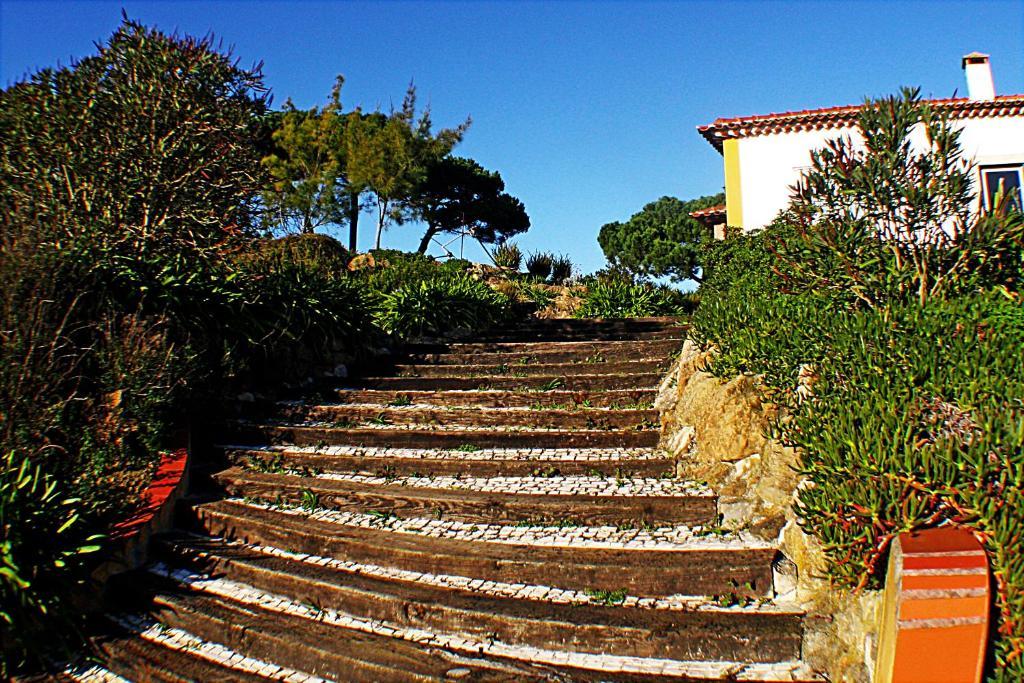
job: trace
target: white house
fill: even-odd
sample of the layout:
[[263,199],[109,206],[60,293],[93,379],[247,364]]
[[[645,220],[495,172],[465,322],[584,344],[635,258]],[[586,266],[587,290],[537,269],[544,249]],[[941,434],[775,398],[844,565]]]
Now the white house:
[[[697,130],[724,157],[726,205],[692,213],[696,218],[715,228],[716,236],[721,236],[725,225],[749,231],[766,226],[788,205],[791,187],[810,164],[810,151],[823,147],[828,140],[844,135],[857,141],[856,119],[860,105],[818,109],[733,118],[720,118]],[[962,65],[966,75],[968,97],[930,100],[931,106],[944,110],[962,131],[960,139],[966,156],[976,163],[979,200],[987,204],[1000,186],[1020,203],[1024,162],[1024,95],[996,95],[988,55],[975,52],[962,57]]]

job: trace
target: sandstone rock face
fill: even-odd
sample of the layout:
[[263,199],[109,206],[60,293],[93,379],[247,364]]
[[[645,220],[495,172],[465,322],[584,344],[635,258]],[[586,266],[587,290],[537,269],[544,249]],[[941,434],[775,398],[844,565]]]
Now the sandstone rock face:
[[354,272],[369,268],[374,268],[378,265],[376,260],[372,254],[368,253],[355,255],[348,263],[347,268],[350,272]]
[[719,493],[723,527],[747,530],[764,539],[776,542],[783,556],[777,564],[775,589],[779,597],[790,597],[808,612],[804,651],[805,660],[837,681],[868,682],[872,672],[880,595],[877,590],[853,594],[833,588],[825,577],[825,560],[819,542],[800,529],[793,506],[801,478],[795,469],[799,462],[798,452],[769,437],[770,425],[781,416],[777,407],[765,401],[757,377],[742,375],[724,381],[703,370],[712,356],[688,340],[662,385],[655,405],[662,413],[662,445],[676,457],[678,475],[707,483]]

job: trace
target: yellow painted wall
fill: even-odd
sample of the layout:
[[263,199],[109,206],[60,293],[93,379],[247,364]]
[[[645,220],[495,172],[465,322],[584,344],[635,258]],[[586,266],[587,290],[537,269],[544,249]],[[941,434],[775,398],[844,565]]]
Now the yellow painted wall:
[[726,220],[728,226],[742,228],[743,224],[739,154],[739,139],[725,139],[723,143],[723,152],[725,171],[726,208]]

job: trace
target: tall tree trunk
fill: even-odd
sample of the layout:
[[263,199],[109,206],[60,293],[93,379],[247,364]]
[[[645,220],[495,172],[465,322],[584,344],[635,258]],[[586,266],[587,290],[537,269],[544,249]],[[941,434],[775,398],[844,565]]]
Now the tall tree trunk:
[[437,227],[428,224],[427,231],[422,239],[418,249],[418,253],[425,254],[433,237],[437,234],[438,230]]
[[382,234],[385,226],[388,206],[388,201],[381,201],[378,197],[378,224],[376,233],[375,250],[379,250],[381,247]]
[[349,250],[353,253],[357,251],[357,245],[358,225],[360,213],[359,194],[354,193],[350,195],[350,201],[348,211],[349,233]]

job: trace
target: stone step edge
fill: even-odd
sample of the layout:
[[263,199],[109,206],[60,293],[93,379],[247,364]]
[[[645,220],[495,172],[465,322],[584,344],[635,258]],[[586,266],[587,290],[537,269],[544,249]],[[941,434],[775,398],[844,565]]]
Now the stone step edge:
[[[280,504],[234,497],[223,499],[235,505],[270,511],[291,516],[306,518],[337,526],[379,529],[383,533],[397,533],[406,535],[480,543],[490,543],[515,546],[605,550],[627,550],[661,552],[689,552],[775,549],[775,544],[755,538],[747,532],[732,532],[736,536],[725,538],[713,533],[699,535],[703,527],[679,525],[657,527],[650,529],[622,529],[611,526],[571,526],[492,524],[462,522],[419,517],[397,517],[381,510],[378,514],[341,511],[320,507],[311,512],[298,505],[284,503]],[[587,538],[601,533],[626,536],[628,532],[634,534],[634,539],[619,541]],[[679,540],[671,540],[673,532],[679,532]],[[665,539],[655,536],[660,531],[665,533]],[[496,532],[493,537],[487,537],[490,531]]]
[[[505,369],[499,376],[515,376],[516,371],[526,371],[532,369],[552,369],[602,368],[607,365],[630,366],[668,365],[672,359],[666,357],[656,356],[621,359],[606,359],[602,361],[589,361],[584,360],[559,362],[501,363],[490,362],[468,363],[442,363],[415,360],[411,361],[401,361],[393,363],[394,369],[398,371],[412,371],[422,368],[440,368],[446,371],[472,373],[484,370]],[[602,373],[606,374],[620,374],[618,373]]]
[[471,388],[447,389],[380,389],[361,387],[340,386],[332,389],[334,393],[342,394],[346,392],[355,393],[377,392],[382,393],[409,394],[440,394],[457,396],[482,395],[507,395],[511,394],[532,395],[551,397],[559,397],[593,393],[608,396],[619,394],[630,396],[641,394],[656,394],[659,389],[655,386],[647,386],[624,388],[592,388],[577,390],[560,388],[560,389],[545,390],[537,388],[528,388],[517,391],[510,389],[489,389]]
[[64,669],[56,680],[68,679],[80,683],[133,683],[113,672],[108,670],[97,664],[80,664],[82,665],[70,666]]
[[405,627],[379,620],[369,620],[331,609],[320,609],[228,579],[203,577],[187,570],[153,565],[148,570],[155,575],[173,580],[190,589],[250,606],[310,620],[317,620],[343,628],[392,637],[452,651],[552,666],[567,666],[596,672],[645,674],[657,676],[703,678],[709,680],[750,681],[792,681],[796,675],[802,680],[826,681],[800,661],[766,664],[754,664],[738,662],[703,662],[570,652],[507,644],[494,640],[481,640],[464,634],[436,633],[422,629]]
[[491,346],[499,344],[519,346],[542,343],[547,344],[555,344],[566,347],[587,344],[616,345],[645,344],[674,341],[685,342],[687,329],[679,329],[680,337],[667,337],[657,338],[644,337],[633,339],[580,339],[537,341],[498,341],[492,340],[482,341],[442,339],[426,339],[407,343],[403,346],[396,349],[396,353],[406,352],[424,347],[437,346]]
[[[375,375],[362,376],[356,379],[360,381],[376,381],[390,379],[448,380],[453,379],[478,380],[519,379],[533,381],[547,379],[551,380],[568,377],[571,373],[558,373],[547,375],[538,375],[519,377],[512,374],[490,374],[482,373],[478,375],[462,377],[430,376]],[[653,371],[645,371],[638,373],[623,372],[587,374],[578,376],[587,380],[609,378],[627,378],[639,375],[660,375],[664,373]]]
[[186,652],[190,655],[223,667],[288,683],[332,683],[327,680],[314,675],[247,656],[218,643],[203,640],[188,632],[177,628],[169,627],[147,616],[132,614],[120,614],[109,617],[119,625],[143,640],[174,650]]
[[259,421],[242,420],[232,421],[235,426],[255,428],[318,429],[336,429],[340,431],[365,431],[402,432],[419,431],[433,433],[455,433],[462,432],[572,434],[602,434],[648,432],[656,432],[660,430],[660,424],[640,425],[629,427],[616,427],[605,429],[590,429],[551,427],[523,425],[441,425],[430,423],[414,423],[378,424],[371,422],[363,422],[352,425],[337,426],[338,423],[321,420],[312,420],[300,422],[267,419]]
[[[525,477],[509,476],[490,477],[410,476],[387,477],[375,475],[325,472],[317,474],[296,473],[305,481],[337,481],[372,487],[385,487],[506,494],[536,496],[584,496],[598,498],[715,498],[716,494],[707,486],[696,482],[644,477],[617,479],[588,476]],[[591,491],[570,490],[573,484],[590,485]],[[674,483],[679,487],[675,490],[661,490]]]
[[620,462],[627,464],[632,461],[663,461],[667,464],[674,462],[668,452],[655,448],[481,448],[477,450],[463,450],[439,448],[422,448],[355,446],[334,445],[326,446],[309,446],[265,444],[257,445],[229,444],[214,444],[213,448],[229,452],[274,453],[284,455],[317,455],[359,457],[385,459],[402,459],[483,461],[548,462],[592,462],[596,464],[606,464]]
[[547,414],[571,416],[611,413],[635,413],[656,412],[654,407],[643,407],[579,406],[571,409],[546,407],[542,404],[536,408],[528,406],[463,406],[439,405],[424,403],[413,403],[402,405],[394,405],[390,403],[354,403],[332,402],[312,402],[301,400],[278,400],[274,405],[279,408],[342,409],[352,408],[361,409],[379,409],[399,412],[403,411],[414,412],[418,410],[426,410],[437,412],[495,413],[530,414]]
[[[333,558],[200,534],[186,533],[187,538],[204,541],[212,539],[229,548],[244,548],[271,557],[275,557],[306,565],[317,565],[341,574],[358,575],[389,582],[397,582],[465,592],[487,599],[504,599],[573,606],[604,606],[630,610],[682,612],[701,612],[788,615],[803,615],[804,611],[795,606],[775,602],[769,598],[753,599],[746,605],[721,606],[707,596],[678,594],[661,597],[641,597],[624,594],[616,595],[558,588],[540,584],[510,583],[449,574],[434,574]],[[217,554],[200,549],[190,551],[204,560],[213,557]]]

